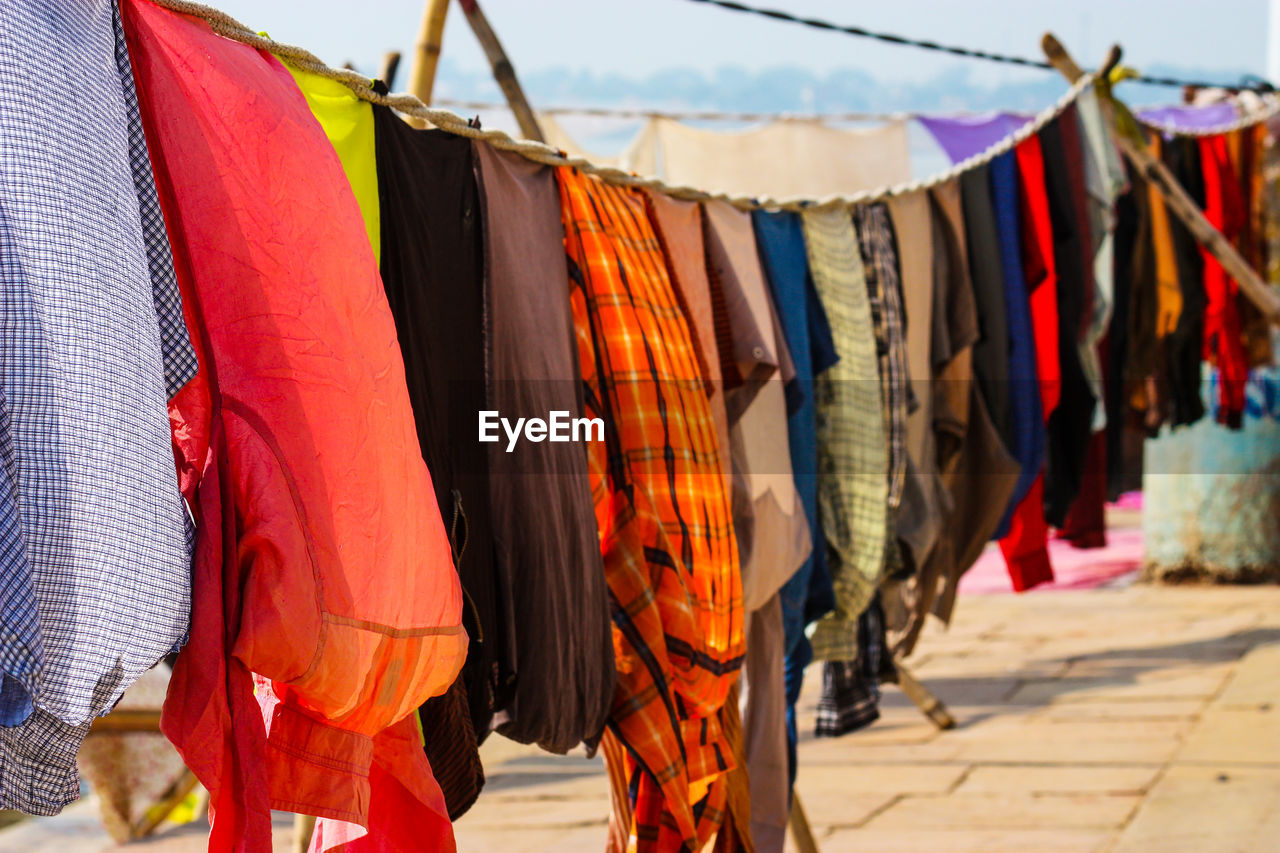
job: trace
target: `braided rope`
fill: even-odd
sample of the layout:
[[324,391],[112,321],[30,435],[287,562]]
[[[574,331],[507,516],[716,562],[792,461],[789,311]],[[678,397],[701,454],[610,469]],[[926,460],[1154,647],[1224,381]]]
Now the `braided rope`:
[[[836,123],[847,122],[888,122],[908,120],[915,117],[915,113],[905,112],[886,113],[864,112],[817,113],[693,111],[614,108],[577,106],[546,106],[534,110],[539,115],[559,116],[563,115],[631,119],[667,119],[678,121],[768,122],[779,121]],[[433,98],[433,103],[454,109],[484,111],[510,110],[509,104],[503,103],[443,98]]]
[[[536,110],[539,115],[600,117],[624,119],[667,119],[675,121],[776,122],[813,122],[827,124],[851,122],[890,122],[929,118],[932,114],[911,112],[877,113],[863,112],[801,114],[782,112],[767,113],[755,112],[690,111],[572,106],[548,106]],[[1203,128],[1185,128],[1169,123],[1160,123],[1139,119],[1139,123],[1150,130],[1168,135],[1195,137],[1220,135],[1249,128],[1270,120],[1280,114],[1280,97],[1266,97],[1264,107],[1240,116],[1235,122]],[[510,111],[509,105],[496,102],[441,98],[432,100],[437,105],[470,111]],[[984,112],[962,111],[947,114],[948,118],[983,115]],[[1158,106],[1134,109],[1135,115]]]
[[363,100],[395,109],[400,113],[425,120],[443,131],[486,142],[497,149],[514,152],[532,161],[550,166],[575,168],[610,184],[657,191],[687,201],[724,201],[740,209],[778,209],[795,211],[867,204],[939,186],[1006,153],[1044,127],[1069,107],[1096,78],[1094,71],[1085,73],[1053,104],[1015,132],[990,148],[926,179],[917,180],[848,195],[831,195],[815,199],[802,197],[750,197],[669,184],[657,178],[639,176],[616,168],[597,165],[582,157],[570,157],[541,142],[514,139],[500,130],[482,130],[469,125],[464,117],[450,111],[432,108],[411,94],[384,95],[374,90],[371,80],[353,71],[332,68],[304,48],[273,41],[249,29],[225,12],[192,0],[149,0],[156,5],[206,21],[216,34],[273,54],[293,67],[342,83]]

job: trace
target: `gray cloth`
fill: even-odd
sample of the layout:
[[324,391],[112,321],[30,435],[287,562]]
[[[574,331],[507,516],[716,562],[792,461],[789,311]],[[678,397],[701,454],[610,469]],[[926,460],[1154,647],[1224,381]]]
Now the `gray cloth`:
[[6,468],[11,470],[38,610],[44,661],[32,700],[32,716],[15,728],[0,728],[0,807],[53,815],[80,794],[74,757],[93,717],[108,711],[128,686],[185,638],[190,610],[190,564],[166,410],[167,390],[188,378],[194,364],[183,358],[172,280],[154,276],[147,249],[160,250],[156,225],[141,208],[136,109],[124,88],[110,0],[36,3],[0,0],[0,236],[0,383],[10,408]]
[[[499,733],[559,753],[601,733],[613,698],[615,671],[607,590],[582,444],[518,442],[509,454],[503,442],[490,445],[492,522],[498,574],[506,577],[511,593],[500,598],[512,608],[505,616],[507,653],[514,662],[515,684]],[[582,417],[583,407],[557,188],[551,169],[477,142],[475,149],[483,185],[489,337],[490,401],[503,418],[546,417],[549,411],[568,411],[570,418]]]
[[746,654],[741,673],[740,706],[742,710],[743,745],[748,769],[751,797],[751,835],[757,853],[781,853],[784,846],[789,814],[789,800],[785,687],[785,653],[781,600],[776,592],[763,606],[747,617]]

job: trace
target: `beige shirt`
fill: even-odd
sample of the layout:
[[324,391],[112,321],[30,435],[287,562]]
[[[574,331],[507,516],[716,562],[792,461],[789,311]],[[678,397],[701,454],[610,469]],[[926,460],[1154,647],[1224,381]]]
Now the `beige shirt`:
[[730,425],[730,456],[734,475],[733,512],[738,538],[745,610],[749,613],[764,605],[810,555],[813,541],[794,482],[789,449],[783,378],[779,366],[789,363],[759,262],[749,214],[722,202],[710,202],[704,207],[707,263],[723,290],[738,368],[746,383],[725,393]]

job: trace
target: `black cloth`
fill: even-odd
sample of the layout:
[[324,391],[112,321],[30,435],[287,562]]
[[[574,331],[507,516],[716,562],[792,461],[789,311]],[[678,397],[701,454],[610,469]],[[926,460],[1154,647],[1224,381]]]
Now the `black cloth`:
[[1064,524],[1067,512],[1079,491],[1092,432],[1092,420],[1096,401],[1090,389],[1080,358],[1079,339],[1089,280],[1088,264],[1090,237],[1079,226],[1086,220],[1078,213],[1063,135],[1063,122],[1077,120],[1073,111],[1068,111],[1045,127],[1040,134],[1053,236],[1053,254],[1057,275],[1057,292],[1060,370],[1062,380],[1060,401],[1048,421],[1047,451],[1044,487],[1044,514],[1048,524],[1061,528]]
[[834,737],[853,732],[869,726],[879,718],[880,685],[881,681],[895,681],[897,676],[891,657],[887,652],[884,615],[879,593],[869,607],[860,614],[857,623],[858,656],[853,661],[829,661],[824,664],[822,693],[818,703],[815,721],[815,735],[819,737]]
[[970,270],[981,336],[973,347],[973,373],[991,419],[1005,447],[1013,446],[1009,372],[1009,354],[1010,346],[996,217],[990,189],[989,165],[964,172],[960,179]]
[[[1170,224],[1182,301],[1182,310],[1175,328],[1166,341],[1166,357],[1170,422],[1174,426],[1190,424],[1204,416],[1205,408],[1201,394],[1201,362],[1203,347],[1204,314],[1207,301],[1203,278],[1203,261],[1198,242],[1178,217],[1170,215]],[[1163,160],[1178,181],[1202,210],[1205,206],[1205,189],[1200,157],[1200,147],[1196,138],[1180,137],[1167,141],[1163,147]]]
[[[427,752],[453,817],[473,802],[483,781],[477,747],[492,726],[497,688],[508,665],[494,654],[501,647],[500,588],[495,571],[488,488],[488,448],[476,440],[477,412],[490,408],[486,401],[483,255],[478,191],[470,141],[441,131],[413,129],[387,108],[374,106],[375,140],[381,223],[381,269],[385,291],[395,322],[422,454],[430,472],[444,523],[449,533],[464,594],[464,623],[471,641],[459,685],[420,708]],[[459,703],[465,695],[472,730],[461,724]]]
[[1124,436],[1130,418],[1127,397],[1131,387],[1128,361],[1131,325],[1131,303],[1135,249],[1139,233],[1139,211],[1137,196],[1148,192],[1146,184],[1138,179],[1129,168],[1129,190],[1117,198],[1113,251],[1113,308],[1104,344],[1105,398],[1107,424],[1105,433],[1106,443],[1107,493],[1110,500],[1115,501],[1128,483],[1133,460],[1127,458]]

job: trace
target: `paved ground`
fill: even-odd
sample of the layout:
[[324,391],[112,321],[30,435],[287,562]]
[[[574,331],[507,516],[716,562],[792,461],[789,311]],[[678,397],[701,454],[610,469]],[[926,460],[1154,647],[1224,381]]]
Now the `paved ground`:
[[[1280,851],[1280,587],[1123,587],[964,596],[950,632],[928,631],[913,661],[914,673],[951,707],[959,727],[939,733],[894,688],[887,688],[882,719],[870,729],[835,741],[802,737],[798,793],[825,851],[1060,852]],[[456,825],[461,851],[593,851],[602,849],[608,802],[601,764],[584,758],[550,756],[493,737],[485,747],[490,782],[476,807]],[[0,831],[0,851],[77,853],[110,848],[96,826],[92,799],[69,809],[63,816]],[[148,853],[204,850],[197,832],[124,849]],[[817,681],[806,686],[802,719],[810,732]]]

